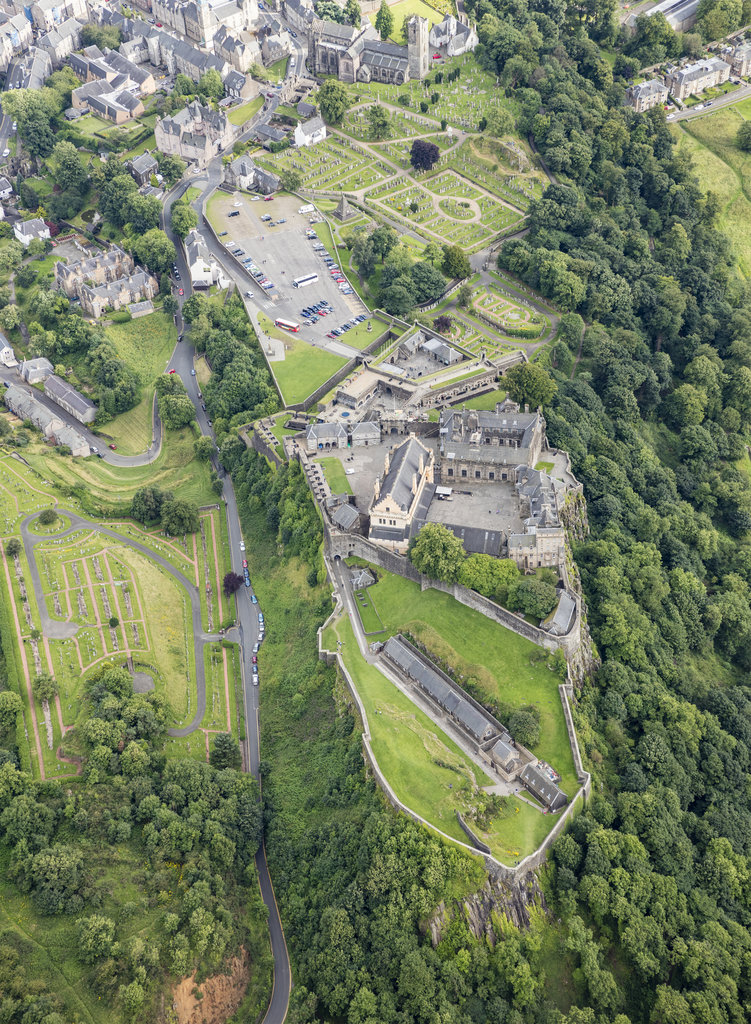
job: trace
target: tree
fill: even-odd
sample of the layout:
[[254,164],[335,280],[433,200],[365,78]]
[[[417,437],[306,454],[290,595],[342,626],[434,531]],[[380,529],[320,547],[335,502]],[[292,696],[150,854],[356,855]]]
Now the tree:
[[0,733],[6,734],[15,730],[18,715],[23,711],[23,704],[19,695],[10,690],[0,691]]
[[187,164],[178,157],[174,155],[167,155],[157,152],[156,157],[160,172],[163,176],[167,185],[172,186],[180,179],[186,168]]
[[232,768],[239,769],[241,765],[241,755],[239,745],[231,733],[220,733],[215,736],[213,746],[209,756],[210,764],[214,767],[220,769]]
[[528,710],[522,709],[514,712],[509,718],[508,723],[509,732],[515,741],[528,748],[532,748],[539,742],[540,734],[540,725],[538,719]]
[[[22,316],[19,307],[14,304],[10,304],[0,311],[0,323],[4,330],[12,330],[22,322]],[[33,268],[29,266],[19,268],[15,278],[18,285],[22,287],[28,287],[28,285],[24,285],[22,281],[31,279],[30,283],[33,284],[37,276],[37,271]]]
[[440,157],[440,149],[436,144],[422,139],[415,139],[412,144],[410,151],[410,164],[417,171],[426,171],[431,169],[437,162]]
[[410,274],[416,297],[417,303],[427,303],[435,301],[442,295],[446,283],[442,273],[428,262],[423,260],[415,263],[411,268]]
[[520,363],[508,370],[504,377],[504,383],[510,396],[521,405],[528,404],[534,409],[549,404],[557,392],[557,386],[555,382],[539,363]]
[[145,524],[159,520],[161,516],[163,503],[173,498],[172,492],[166,492],[152,486],[146,486],[136,491],[131,499],[130,514],[132,518],[138,522]]
[[188,533],[195,533],[199,527],[198,509],[194,503],[174,498],[163,502],[161,516],[162,526],[166,532],[172,536],[181,536]]
[[42,511],[39,516],[39,523],[46,526],[53,525],[57,520],[58,516],[57,511],[53,508],[47,508]]
[[58,683],[50,673],[44,672],[36,675],[33,685],[34,692],[38,699],[44,701],[52,701],[59,691]]
[[346,19],[344,10],[333,0],[315,0],[314,7],[315,13],[320,19],[342,24]]
[[370,136],[372,140],[381,140],[389,138],[391,134],[391,123],[390,118],[386,110],[379,104],[374,103],[366,109],[366,119],[368,123]]
[[60,141],[54,146],[51,159],[55,168],[55,177],[58,183],[64,191],[85,191],[88,181],[88,176],[75,147],[69,141]]
[[741,122],[736,134],[736,145],[742,150],[746,152],[751,152],[751,121],[746,120]]
[[174,245],[162,230],[155,228],[147,231],[144,235],[133,242],[133,251],[138,261],[154,273],[167,273],[175,261],[176,253]]
[[731,32],[740,27],[743,7],[742,0],[701,0],[697,9],[697,16],[696,27],[706,41],[720,40]]
[[219,100],[223,98],[225,94],[224,86],[220,75],[218,71],[214,69],[209,69],[200,77],[197,87],[198,94],[206,98],[210,98],[215,100]]
[[547,615],[555,606],[557,599],[557,590],[553,585],[538,577],[522,577],[511,583],[509,590],[508,603],[510,607],[533,617],[541,619]]
[[303,182],[303,176],[301,172],[293,168],[286,168],[281,171],[279,176],[282,189],[288,192],[297,192],[300,188]]
[[103,50],[108,49],[116,50],[121,45],[122,39],[120,30],[115,26],[100,26],[88,23],[81,29],[81,43],[85,46],[96,46]]
[[359,232],[352,249],[352,259],[361,277],[366,278],[370,277],[374,272],[376,263],[376,254],[374,245],[372,239],[364,232]]
[[382,224],[371,233],[370,238],[375,255],[383,262],[389,255],[398,243],[398,233],[392,228]]
[[345,18],[347,23],[355,27],[360,27],[362,14],[360,5],[358,0],[347,0],[344,9]]
[[484,596],[498,600],[505,601],[510,587],[519,578],[519,571],[514,561],[510,559],[500,559],[480,553],[475,553],[468,556],[462,564],[459,579],[460,584],[476,591]]
[[471,269],[469,259],[459,246],[453,245],[443,245],[443,252],[442,269],[447,277],[457,279],[462,279],[467,277],[471,274]]
[[348,92],[344,85],[334,78],[328,78],[320,88],[318,96],[318,103],[323,119],[327,124],[336,125],[340,124],[346,111],[350,105],[350,100]]
[[98,960],[108,957],[111,953],[115,934],[115,923],[109,918],[102,915],[92,915],[92,916],[79,919],[76,924],[77,938],[77,951],[80,958],[86,963],[92,964]]
[[223,580],[223,589],[225,596],[229,597],[243,586],[244,580],[243,576],[232,571],[226,573]]
[[164,296],[162,307],[164,313],[169,316],[174,316],[178,310],[179,306],[177,299],[171,294]]
[[179,95],[187,96],[195,94],[197,86],[195,82],[188,76],[183,73],[178,73],[175,80],[174,91]]
[[168,429],[177,430],[189,425],[195,418],[195,408],[189,397],[185,393],[173,395],[161,395],[158,401],[159,414],[164,424]]
[[500,137],[511,133],[514,129],[514,121],[513,117],[508,109],[500,106],[495,106],[488,115],[486,129],[487,133],[495,137]]
[[471,285],[465,282],[459,287],[457,294],[457,303],[460,308],[468,308],[472,303],[474,292]]
[[432,579],[436,579],[449,583],[455,582],[458,578],[466,554],[461,540],[455,536],[451,530],[439,523],[425,523],[414,542],[410,544],[409,557],[415,568]]
[[382,0],[381,4],[376,16],[374,24],[376,29],[383,40],[387,39],[392,33],[394,25],[394,18],[392,13],[385,0]]
[[172,230],[182,239],[185,239],[188,233],[196,227],[198,222],[198,216],[194,209],[185,201],[178,201],[173,204],[171,210],[170,222]]
[[113,614],[108,620],[108,624],[110,628],[116,628],[119,624],[119,618]]
[[408,279],[398,279],[400,281],[381,291],[381,303],[385,311],[394,316],[404,317],[414,308],[416,300],[415,293],[410,289]]
[[433,326],[436,331],[441,334],[447,334],[451,332],[453,328],[453,320],[451,316],[447,314],[441,314],[433,320]]
[[434,242],[428,242],[423,251],[423,258],[433,265],[435,265],[436,261],[442,259],[442,251],[438,244]]
[[203,436],[194,440],[194,451],[196,458],[200,461],[204,462],[208,461],[215,450],[215,445],[213,439],[207,436]]
[[11,558],[12,558],[21,553],[22,548],[21,541],[16,537],[11,537],[7,542],[5,547],[6,555]]

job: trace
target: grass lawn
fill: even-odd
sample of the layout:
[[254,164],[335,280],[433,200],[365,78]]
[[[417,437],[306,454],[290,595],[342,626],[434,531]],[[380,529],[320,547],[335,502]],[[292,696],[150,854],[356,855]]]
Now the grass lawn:
[[272,82],[278,82],[285,78],[288,59],[288,57],[283,57],[278,61],[270,65],[264,69],[264,74],[267,81]]
[[388,634],[393,634],[406,629],[464,674],[470,675],[488,695],[514,708],[533,703],[541,714],[541,740],[533,752],[553,766],[561,775],[561,787],[571,799],[578,787],[558,689],[558,678],[546,668],[543,652],[536,645],[454,600],[451,596],[432,589],[422,593],[418,584],[379,569],[379,582],[368,590]]
[[680,150],[691,155],[696,173],[703,188],[714,192],[720,199],[720,227],[731,240],[741,274],[747,279],[751,274],[751,189],[748,184],[751,173],[751,155],[740,150],[735,144],[735,138],[739,125],[751,115],[751,101],[746,100],[733,107],[725,108],[705,117],[672,128],[674,136],[678,138]]
[[383,626],[374,604],[369,597],[367,589],[360,590],[355,593],[358,611],[363,629],[366,634],[383,633]]
[[199,197],[202,193],[202,189],[192,186],[185,191],[183,198],[189,203],[191,203]]
[[72,488],[78,489],[76,495],[83,509],[94,515],[104,514],[113,508],[126,512],[131,498],[137,489],[148,484],[172,491],[179,498],[196,502],[200,505],[216,502],[216,496],[210,485],[209,465],[195,460],[193,447],[194,435],[188,428],[177,432],[168,431],[160,455],[153,463],[136,467],[115,467],[97,458],[77,459],[62,456],[41,444],[30,445],[24,452],[24,456],[41,477],[66,494]]
[[338,494],[344,493],[351,494],[353,493],[349,480],[344,471],[341,461],[335,456],[318,459],[322,467],[325,476],[333,493]]
[[[343,657],[365,707],[371,734],[372,747],[379,765],[400,800],[446,834],[462,842],[467,840],[456,819],[456,809],[464,813],[472,803],[472,795],[475,785],[482,787],[492,783],[432,721],[360,654],[349,619],[344,617],[328,630],[327,643],[335,649],[335,638],[343,640]],[[505,815],[493,821],[488,832],[475,829],[488,844],[497,858],[510,865],[535,850],[556,820],[541,813],[513,796],[507,802]]]
[[[442,20],[441,14],[421,0],[401,0],[389,7],[394,20],[393,25],[393,30],[390,37],[394,42],[401,44],[406,43],[402,30],[403,19],[407,16],[416,14],[428,20],[432,25]],[[366,15],[374,25],[378,10]]]
[[262,106],[264,101],[264,96],[260,95],[253,100],[239,106],[234,107],[229,110],[228,117],[230,123],[238,127],[244,124],[248,120],[253,117]]
[[206,361],[205,356],[201,355],[196,357],[194,363],[194,367],[196,371],[196,375],[197,381],[202,390],[211,378],[211,370]]
[[137,454],[147,449],[152,439],[152,414],[154,387],[153,382],[168,367],[168,361],[176,343],[177,331],[172,318],[161,312],[155,312],[146,317],[122,324],[114,324],[106,328],[107,336],[115,345],[121,358],[140,375],[142,383],[141,399],[134,408],[116,417],[103,427],[103,433],[112,438],[124,455]]
[[380,321],[376,320],[371,330],[368,332],[368,319],[359,324],[353,326],[352,329],[339,338],[338,340],[359,350],[363,349],[373,342],[382,332],[382,325]]
[[540,471],[550,473],[554,467],[554,463],[550,462],[543,461],[539,461],[534,467],[536,471]]
[[347,362],[345,358],[312,346],[299,336],[278,330],[266,316],[259,314],[258,318],[262,329],[271,336],[285,342],[285,359],[271,363],[271,368],[281,390],[286,405],[291,405],[303,401]]

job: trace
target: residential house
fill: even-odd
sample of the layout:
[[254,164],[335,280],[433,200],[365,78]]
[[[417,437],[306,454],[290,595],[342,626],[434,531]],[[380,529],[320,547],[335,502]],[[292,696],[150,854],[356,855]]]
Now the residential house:
[[13,349],[4,335],[0,331],[0,363],[7,368],[16,368],[18,365]]
[[327,136],[327,131],[326,126],[323,120],[320,116],[315,116],[309,120],[296,126],[294,132],[294,137],[295,145],[299,148],[305,148],[315,145],[324,140]]
[[[15,61],[17,87],[28,90],[37,91],[43,87],[45,82],[52,72],[53,68],[51,56],[47,51],[38,47],[32,47]],[[21,75],[19,82],[19,70]]]
[[130,160],[127,166],[132,176],[139,186],[150,184],[152,176],[158,174],[158,163],[155,157],[147,152]]
[[140,116],[146,110],[138,92],[137,84],[122,76],[116,76],[112,81],[102,80],[90,81],[72,91],[72,109],[88,110],[107,120],[120,124]]
[[216,34],[222,26],[237,31],[252,29],[259,17],[257,0],[213,0],[152,0],[152,12],[156,20],[199,46],[210,47]]
[[13,186],[7,177],[3,176],[0,179],[0,200],[3,201],[10,198],[13,194]]
[[277,143],[282,142],[287,138],[284,132],[266,123],[260,123],[253,128],[253,132],[258,141],[267,149],[269,148],[272,143]]
[[444,48],[448,57],[458,56],[474,50],[480,41],[473,26],[464,23],[451,14],[446,14],[442,22],[434,25],[430,31],[429,38],[430,46],[434,48]]
[[434,452],[412,435],[386,455],[383,475],[374,484],[374,496],[369,509],[370,519],[369,538],[398,551],[405,551],[413,521],[420,510],[427,485],[434,483]]
[[246,73],[252,64],[261,62],[261,52],[260,47],[255,37],[246,32],[236,32],[223,24],[215,34],[213,40],[213,49],[215,54],[223,59],[238,72]]
[[[162,30],[156,30],[146,25],[146,35],[150,62],[155,65],[164,67],[169,74],[182,73],[197,81],[209,70],[217,70],[223,79],[230,70],[230,66],[223,58],[207,52]],[[131,28],[131,33],[136,30]]]
[[740,77],[745,77],[751,74],[751,41],[746,41],[735,47],[731,59],[731,66],[734,74]]
[[26,9],[35,28],[41,33],[46,33],[63,24],[67,19],[74,18],[84,23],[89,20],[86,0],[37,0]]
[[79,48],[80,42],[81,30],[84,24],[71,17],[67,19],[58,26],[38,38],[37,46],[48,53],[54,67],[61,67],[72,51]]
[[261,40],[261,54],[264,65],[268,66],[284,58],[290,53],[291,47],[291,41],[287,33],[282,31],[275,33],[262,30],[258,33]]
[[54,402],[80,422],[86,424],[93,422],[97,412],[97,406],[86,398],[64,380],[52,373],[46,380],[44,384],[44,393]]
[[668,88],[660,79],[653,79],[631,86],[626,90],[624,102],[638,112],[644,112],[654,107],[666,104],[668,100]]
[[19,221],[14,224],[14,233],[17,240],[26,248],[33,239],[49,240],[50,236],[50,229],[41,218],[34,218],[27,221]]
[[667,76],[665,82],[671,95],[678,100],[683,100],[692,95],[698,95],[706,89],[717,86],[727,81],[730,75],[731,69],[729,64],[717,57],[713,57],[708,59],[699,61],[674,70]]
[[17,385],[11,385],[4,393],[4,403],[13,414],[24,421],[30,421],[35,428],[39,430],[47,440],[59,445],[67,445],[74,457],[89,457],[90,448],[87,440],[78,430],[68,425],[55,413],[46,406],[39,398]]
[[13,57],[28,51],[33,41],[33,32],[31,23],[23,13],[10,14],[3,11],[0,15],[0,71],[6,71]]
[[241,71],[234,70],[229,72],[224,81],[225,93],[231,99],[247,101],[256,98],[260,92],[260,84],[254,80],[251,75],[242,73]]
[[235,135],[235,129],[224,111],[216,111],[194,100],[185,108],[174,115],[158,118],[155,125],[155,140],[158,149],[164,153],[176,155],[187,161],[196,163],[200,167],[205,167],[212,158],[231,145]]
[[52,363],[44,357],[37,357],[32,359],[22,361],[20,368],[20,372],[22,379],[31,384],[42,382],[46,380],[48,376],[54,372],[54,368]]
[[313,7],[312,0],[283,0],[283,11],[286,21],[297,31],[306,34],[316,17]]
[[186,236],[184,244],[187,263],[191,279],[191,284],[194,289],[208,289],[213,284],[217,284],[221,287],[225,287],[227,283],[218,264],[210,254],[202,236],[194,229]]
[[271,194],[280,188],[280,180],[277,175],[258,166],[249,156],[238,156],[224,167],[224,181],[232,188],[244,191],[255,191],[265,194]]
[[71,264],[66,264],[60,261],[55,264],[55,286],[70,298],[77,297],[80,302],[82,310],[97,319],[109,308],[117,310],[130,305],[154,298],[158,291],[158,283],[151,274],[136,265],[130,255],[114,245],[108,252]]

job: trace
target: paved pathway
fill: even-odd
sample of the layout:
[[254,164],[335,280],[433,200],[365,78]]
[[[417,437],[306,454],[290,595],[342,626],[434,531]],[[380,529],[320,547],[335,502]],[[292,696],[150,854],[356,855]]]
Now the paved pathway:
[[200,595],[197,587],[192,583],[166,559],[145,545],[127,536],[61,507],[59,511],[70,519],[71,526],[58,534],[37,535],[28,526],[39,514],[34,512],[22,521],[20,529],[41,621],[42,633],[50,639],[65,639],[73,637],[81,627],[71,622],[61,622],[50,617],[47,608],[42,584],[36,560],[35,549],[37,544],[64,538],[83,528],[99,533],[117,543],[133,548],[143,554],[171,576],[187,592],[191,605],[195,652],[197,703],[194,717],[187,726],[167,730],[171,736],[180,737],[189,735],[199,727],[206,711],[206,690],[204,652],[205,645],[220,639],[219,635],[204,632],[201,617]]

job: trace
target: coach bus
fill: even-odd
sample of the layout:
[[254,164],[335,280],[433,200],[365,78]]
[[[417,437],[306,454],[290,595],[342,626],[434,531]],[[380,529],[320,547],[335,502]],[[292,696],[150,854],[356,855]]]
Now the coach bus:
[[297,288],[304,287],[317,281],[318,281],[318,274],[313,273],[293,280],[293,286]]
[[275,326],[290,332],[298,332],[300,328],[298,324],[278,317],[275,321]]

